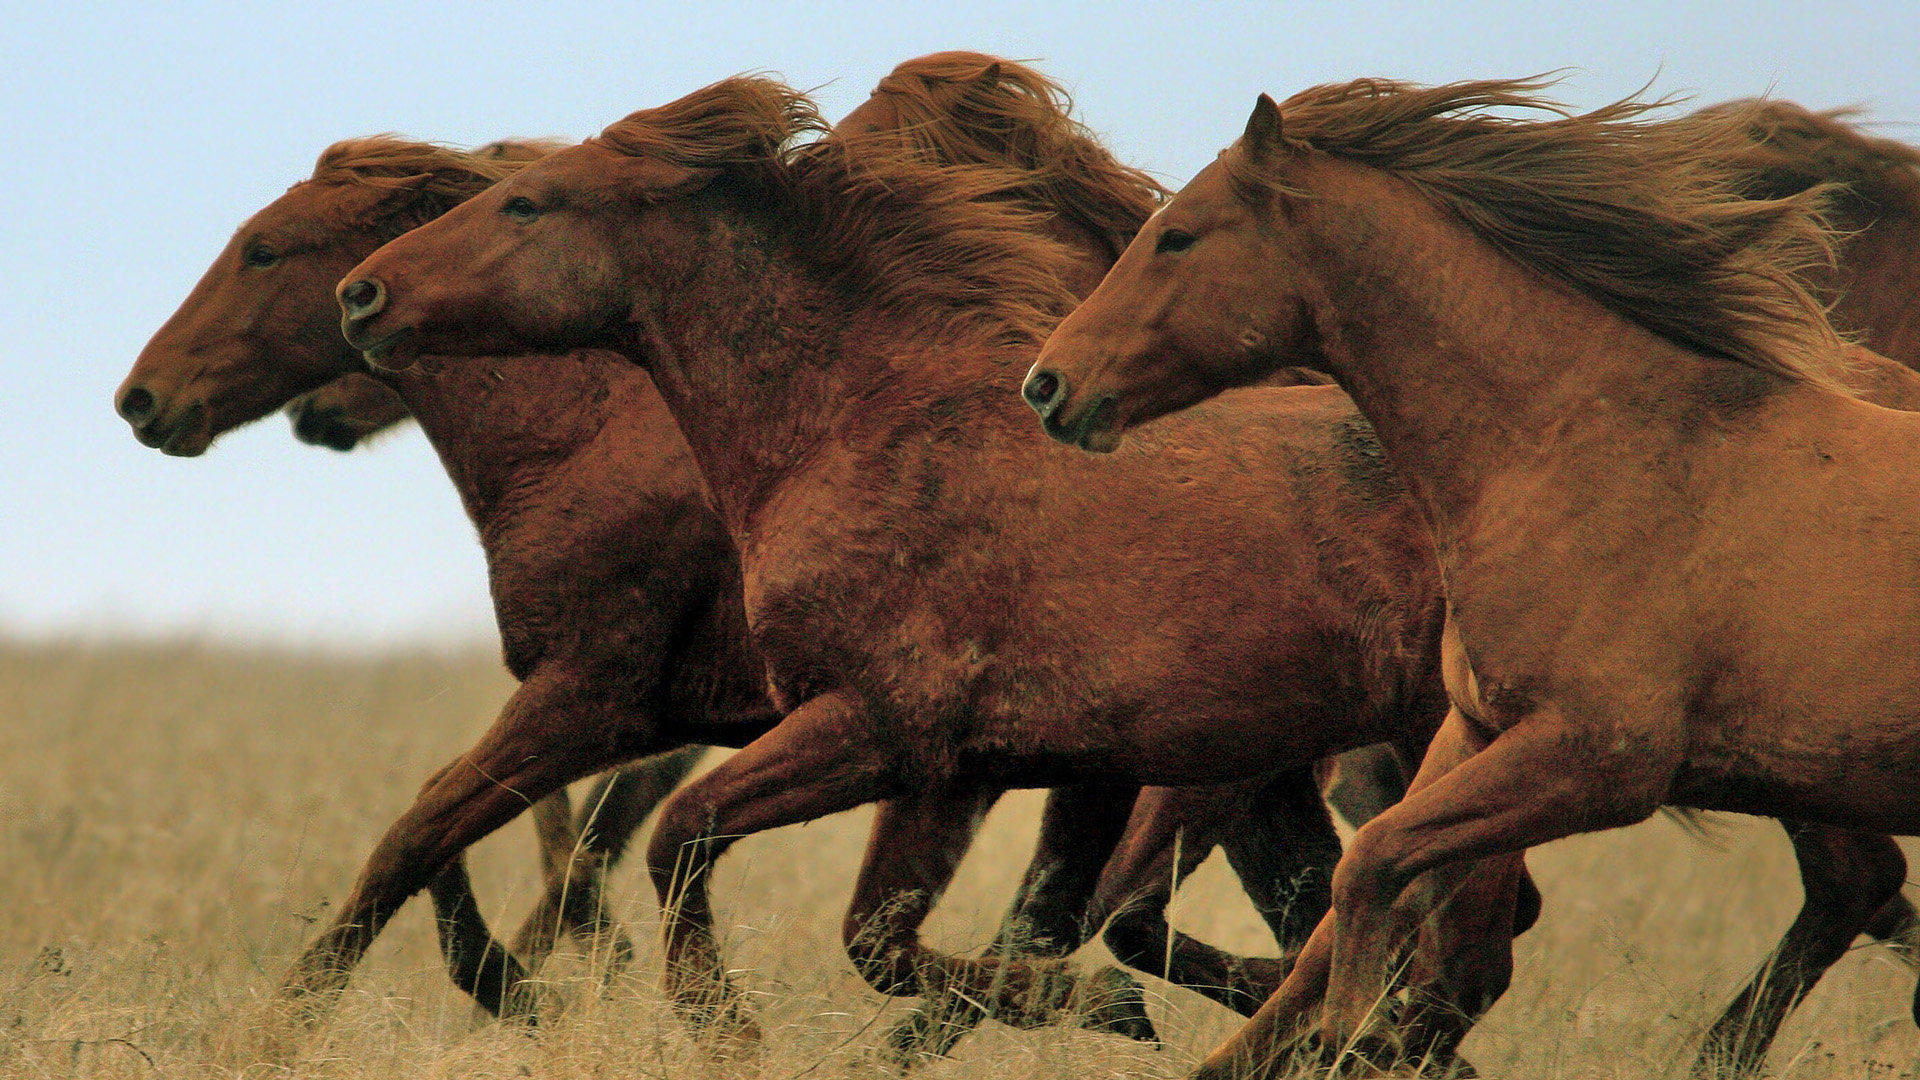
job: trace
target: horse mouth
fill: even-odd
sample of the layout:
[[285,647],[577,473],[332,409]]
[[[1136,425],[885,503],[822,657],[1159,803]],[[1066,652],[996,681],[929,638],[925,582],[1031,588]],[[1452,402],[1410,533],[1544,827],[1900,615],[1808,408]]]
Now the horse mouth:
[[322,409],[302,407],[293,411],[292,419],[296,438],[303,442],[342,452],[352,451],[357,446],[360,435],[346,419],[344,410],[332,408]]
[[371,366],[379,370],[393,372],[403,371],[412,364],[419,354],[411,327],[403,327],[373,340],[364,342],[352,340],[359,335],[349,335],[350,339],[361,352]]
[[146,425],[132,429],[134,436],[142,445],[159,450],[168,456],[193,457],[203,455],[213,441],[206,406],[198,402],[168,424],[158,417]]
[[1057,441],[1078,447],[1083,451],[1093,453],[1110,453],[1117,449],[1120,439],[1117,400],[1110,394],[1097,399],[1072,423],[1065,422],[1062,417],[1064,410],[1056,408],[1043,417],[1043,425],[1048,435]]

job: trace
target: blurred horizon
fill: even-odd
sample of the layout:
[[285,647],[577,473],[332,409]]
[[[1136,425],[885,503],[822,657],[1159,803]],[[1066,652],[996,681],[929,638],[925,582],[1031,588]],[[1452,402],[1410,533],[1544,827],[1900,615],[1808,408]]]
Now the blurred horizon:
[[926,11],[871,5],[484,4],[462,9],[353,1],[330,5],[323,19],[228,2],[189,5],[90,3],[38,7],[7,20],[13,158],[0,177],[15,228],[0,252],[7,274],[0,453],[16,470],[0,488],[0,636],[16,639],[167,638],[355,650],[414,644],[457,649],[496,641],[479,547],[436,458],[415,429],[347,455],[296,444],[279,416],[222,437],[203,459],[169,459],[136,443],[109,398],[149,336],[171,314],[239,222],[307,174],[320,149],[343,137],[386,131],[468,145],[510,135],[584,137],[623,115],[740,71],[770,71],[815,94],[829,118],[843,116],[897,62],[938,49],[974,49],[1031,61],[1073,93],[1077,113],[1120,157],[1177,187],[1239,132],[1254,96],[1371,74],[1427,82],[1565,70],[1561,98],[1586,108],[1638,91],[1691,94],[1697,104],[1767,93],[1817,108],[1860,105],[1877,134],[1920,143],[1920,21],[1908,5],[1624,3],[1603,11],[1570,6],[1398,3],[1274,7],[1262,4],[985,4]]

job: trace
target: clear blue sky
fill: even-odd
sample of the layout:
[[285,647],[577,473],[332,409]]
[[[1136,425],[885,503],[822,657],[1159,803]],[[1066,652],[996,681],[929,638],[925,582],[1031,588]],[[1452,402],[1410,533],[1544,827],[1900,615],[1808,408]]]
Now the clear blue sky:
[[386,131],[469,144],[509,135],[586,136],[618,117],[735,72],[765,69],[818,92],[831,117],[849,110],[895,62],[936,49],[970,48],[1034,60],[1073,89],[1081,114],[1125,159],[1179,183],[1237,134],[1255,94],[1371,74],[1432,82],[1575,68],[1563,97],[1588,106],[1628,93],[1657,74],[1657,90],[1693,92],[1702,102],[1768,92],[1818,107],[1864,104],[1890,135],[1920,142],[1920,19],[1916,5],[1634,3],[1630,4],[1072,4],[1038,1],[986,4],[483,3],[441,6],[337,0],[323,5],[58,3],[16,6],[0,30],[0,89],[5,89],[0,390],[0,633],[194,632],[221,637],[378,644],[410,639],[471,640],[492,635],[479,549],[444,477],[417,432],[349,456],[297,445],[279,417],[225,437],[200,459],[169,459],[136,443],[109,398],[145,340],[174,309],[238,222],[306,174],[320,148],[341,137]]

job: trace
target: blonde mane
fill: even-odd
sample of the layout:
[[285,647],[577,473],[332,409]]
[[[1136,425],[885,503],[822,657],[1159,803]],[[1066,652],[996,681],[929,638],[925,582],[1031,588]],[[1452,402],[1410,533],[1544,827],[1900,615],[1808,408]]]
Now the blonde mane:
[[309,181],[313,182],[417,190],[418,196],[408,217],[417,224],[436,217],[495,183],[563,147],[563,143],[540,140],[502,139],[471,150],[383,135],[339,141],[321,153]]
[[755,194],[743,204],[764,215],[802,261],[858,302],[949,330],[981,334],[993,342],[1037,344],[1074,302],[1057,269],[1071,258],[1062,244],[1043,235],[1045,214],[1018,199],[1031,173],[1005,165],[932,163],[897,140],[818,138],[826,129],[807,96],[767,77],[742,76],[722,81],[660,108],[637,112],[608,128],[596,141],[625,155],[656,156],[686,167],[713,170]]
[[[1751,148],[1758,103],[1664,121],[1647,116],[1671,103],[1628,99],[1580,115],[1540,95],[1549,79],[1467,81],[1432,88],[1375,79],[1315,87],[1281,104],[1281,139],[1297,149],[1319,151],[1391,172],[1454,213],[1482,239],[1523,264],[1548,272],[1600,300],[1619,315],[1683,346],[1796,380],[1840,387],[1843,341],[1830,324],[1805,275],[1832,262],[1832,238],[1821,217],[1830,189],[1818,184],[1780,198],[1752,199],[1742,193],[1747,174],[1736,163]],[[1224,158],[1237,186],[1258,195],[1278,187],[1254,152]],[[1493,110],[1550,113],[1551,119],[1514,119]]]
[[1169,192],[1144,172],[1121,164],[1071,113],[1072,100],[1062,86],[1024,64],[974,52],[950,50],[903,62],[879,82],[870,99],[834,127],[834,136],[851,144],[871,140],[892,146],[860,151],[865,154],[890,150],[915,155],[929,165],[991,165],[1021,169],[1028,178],[1010,197],[1033,206],[1050,209],[1099,238],[1116,259]]

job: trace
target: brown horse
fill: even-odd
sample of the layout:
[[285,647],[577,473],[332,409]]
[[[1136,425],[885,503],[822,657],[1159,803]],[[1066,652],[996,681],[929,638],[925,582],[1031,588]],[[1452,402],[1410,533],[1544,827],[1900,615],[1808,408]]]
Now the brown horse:
[[1920,541],[1910,521],[1920,420],[1834,393],[1850,359],[1795,272],[1825,255],[1818,190],[1768,202],[1741,199],[1754,180],[1741,166],[1760,119],[1743,108],[1661,125],[1636,102],[1542,123],[1494,118],[1488,106],[1539,106],[1536,82],[1469,83],[1430,89],[1368,81],[1307,91],[1280,107],[1262,97],[1243,137],[1174,199],[1089,300],[1055,332],[1024,387],[1054,436],[1111,451],[1124,431],[1284,363],[1324,369],[1352,393],[1434,527],[1449,603],[1447,677],[1453,707],[1405,801],[1361,829],[1336,878],[1336,905],[1274,1001],[1202,1068],[1206,1076],[1271,1070],[1282,1030],[1324,993],[1323,1044],[1342,1048],[1366,1030],[1389,958],[1433,899],[1479,874],[1493,884],[1513,852],[1560,836],[1640,820],[1663,802],[1825,821],[1827,837],[1859,850],[1895,888],[1903,861],[1887,839],[1846,829],[1912,831],[1920,673],[1892,637],[1920,616],[1920,583],[1904,564]]
[[352,372],[295,399],[285,407],[296,437],[303,442],[344,452],[353,450],[362,443],[411,419],[404,401],[385,383],[369,374]]
[[[804,100],[773,83],[741,78],[615,125],[600,140],[560,153],[375,254],[342,288],[350,338],[390,363],[433,352],[613,345],[653,369],[743,552],[751,627],[788,721],[670,802],[649,852],[657,887],[670,906],[669,971],[679,1000],[734,1021],[709,923],[707,869],[737,836],[932,787],[1059,783],[1106,772],[1161,784],[1234,781],[1383,737],[1418,743],[1437,717],[1440,605],[1425,533],[1344,398],[1325,387],[1252,392],[1167,432],[1172,451],[1094,463],[1030,437],[1009,395],[1043,331],[1071,299],[1055,278],[1035,272],[1055,257],[1021,211],[986,198],[995,179],[972,169],[929,169],[828,139],[803,149],[789,143],[817,126]],[[913,943],[866,952],[862,969],[881,984],[957,986],[1009,1017],[1047,1011],[1075,987],[1056,965],[944,958]],[[937,886],[951,870],[947,849],[933,849],[915,882]],[[1238,433],[1248,423],[1275,437],[1256,451]],[[900,893],[862,880],[862,897]],[[1249,572],[1271,586],[1245,590]]]
[[[430,436],[464,491],[489,548],[495,577],[523,583],[500,612],[508,642],[544,634],[545,613],[597,591],[618,592],[605,554],[578,564],[531,559],[526,545],[495,544],[496,538],[541,535],[551,508],[567,508],[575,531],[593,537],[621,537],[624,544],[658,526],[648,514],[635,514],[621,498],[660,499],[661,490],[689,491],[680,457],[648,454],[659,439],[635,440],[638,449],[616,454],[591,435],[609,422],[606,412],[585,412],[576,438],[569,427],[555,425],[536,434],[517,418],[563,414],[596,397],[571,385],[630,384],[643,397],[646,377],[632,368],[559,379],[513,377],[516,360],[493,361],[464,384],[448,369],[435,378],[409,376],[396,383],[402,400],[420,410]],[[269,408],[328,372],[352,372],[357,360],[341,343],[331,356],[305,343],[296,332],[307,320],[301,300],[314,298],[294,287],[276,294],[277,309],[252,311],[256,331],[250,346],[203,330],[231,325],[236,319],[218,315],[216,304],[259,303],[257,290],[248,299],[233,294],[245,278],[230,285],[224,280],[203,288],[149,350],[121,393],[124,402],[137,390],[167,404],[164,413],[218,413],[220,424],[210,424],[206,439]],[[343,144],[324,155],[315,180],[298,186],[241,231],[258,237],[283,232],[300,236],[308,246],[272,264],[282,270],[307,270],[311,261],[340,251],[369,250],[407,220],[393,217],[437,208],[407,207],[402,199],[386,213],[367,215],[361,204],[371,198],[393,199],[395,189],[410,183],[425,186],[434,200],[452,202],[491,177],[489,170],[435,148],[386,140]],[[1098,791],[1096,801],[1050,805],[1047,833],[1012,923],[1024,928],[1021,939],[1052,940],[1069,949],[1081,939],[1083,898],[1125,819],[1123,802],[1118,813],[1103,801],[1115,797]],[[1295,859],[1278,844],[1235,853],[1236,836],[1226,841],[1261,906],[1283,923],[1282,942],[1297,942],[1326,900],[1312,891],[1288,902],[1294,880],[1306,875],[1323,889],[1335,849],[1321,810],[1305,811],[1304,826],[1275,827],[1283,815],[1303,812],[1297,800],[1273,813],[1252,813],[1235,803],[1215,804],[1214,816],[1249,819],[1267,835],[1285,835],[1302,856]],[[518,970],[504,956],[493,969],[477,964],[490,940],[461,891],[465,878],[455,873],[435,883],[435,898],[453,935],[448,951],[463,985],[494,1007],[513,1004],[501,992],[518,984]],[[413,865],[430,858],[409,856],[403,844],[421,845],[414,822],[449,815],[423,803],[396,827],[382,851],[398,847],[405,858],[387,857],[379,877],[370,872],[343,910],[342,922],[373,927],[410,892],[409,882],[423,873]],[[1084,153],[1078,175],[1041,174],[1046,186],[1035,185],[1025,197],[1042,205],[1054,198],[1069,206],[1100,206],[1088,193],[1098,180],[1115,187],[1106,202],[1135,208],[1136,223],[1152,208],[1154,192],[1117,167],[1104,176]],[[596,795],[589,802],[601,815],[582,843],[596,871],[617,855],[647,804]],[[343,945],[339,931],[324,940],[306,966],[312,990],[336,985],[373,930]],[[490,391],[489,417],[504,422],[453,422],[438,403],[451,385]],[[183,392],[162,393],[181,366],[176,358],[229,354],[230,361]],[[993,79],[970,75],[967,83],[976,104],[984,92],[1037,77],[1013,64],[992,71]],[[534,472],[543,498],[508,505],[485,498],[483,488],[510,490],[527,486],[515,478]],[[632,608],[650,598],[645,593],[635,599],[603,598],[593,610],[595,618],[640,620],[645,614]],[[544,850],[575,854],[563,817],[543,822]],[[364,406],[386,411],[387,399],[342,386],[357,396],[329,409],[338,419],[357,420],[350,411]],[[655,554],[650,574],[697,579],[705,570],[690,566],[671,573],[672,548]],[[592,891],[558,874],[546,908],[565,896],[577,902]],[[1115,245],[1096,236],[1088,246],[1103,266]],[[596,630],[614,648],[635,643],[604,625]],[[208,407],[209,399],[224,402],[236,397],[246,400],[250,410]],[[520,946],[553,920],[536,917],[523,932]],[[605,408],[615,413],[630,403],[616,393]],[[676,511],[684,517],[698,517],[702,507],[688,503]],[[527,593],[530,584],[543,582],[553,598]],[[600,486],[638,493],[608,500]],[[606,748],[609,763],[626,752],[618,742]],[[429,788],[433,800],[458,802],[464,795],[449,796]],[[597,676],[590,672],[572,677],[591,689]],[[629,716],[622,722],[644,734],[641,717]],[[174,329],[181,324],[203,329],[196,337]],[[577,758],[580,749],[561,745],[556,753]],[[606,520],[579,521],[583,511],[604,515]],[[915,132],[941,133],[938,125],[919,124]],[[564,725],[550,737],[563,744],[569,737]],[[496,773],[497,764],[481,761],[480,772]],[[1094,818],[1094,843],[1087,838],[1087,817]],[[485,827],[461,822],[461,835]],[[613,544],[595,541],[585,546],[591,551]],[[1111,223],[1120,214],[1109,208],[1104,219]],[[628,432],[628,426],[609,425],[616,434]],[[434,842],[453,847],[459,837]],[[895,75],[913,74],[911,62]],[[898,845],[882,844],[875,849],[884,853]],[[535,715],[524,724],[546,723]],[[319,300],[331,305],[330,291]]]
[[[576,844],[563,802],[540,801],[566,782],[647,753],[674,749],[659,777],[635,776],[616,790],[671,789],[693,764],[687,743],[747,742],[779,718],[765,697],[759,665],[745,645],[736,558],[657,395],[624,360],[584,357],[556,372],[503,356],[482,373],[424,371],[389,382],[440,453],[482,537],[509,669],[522,683],[482,742],[434,779],[383,840],[306,969],[314,989],[336,987],[399,903],[431,882],[454,977],[491,1009],[523,1011],[531,1005],[518,964],[480,926],[456,855],[534,801],[550,888],[522,936],[538,953],[553,926],[622,939],[598,917],[597,883],[612,852],[599,843]],[[322,155],[312,179],[301,183],[244,225],[180,310],[150,341],[116,398],[142,440],[175,453],[199,452],[223,431],[271,412],[297,395],[364,367],[326,316],[332,284],[358,257],[525,163],[390,139],[341,142]],[[478,415],[470,405],[479,388],[462,377],[503,388]],[[641,802],[608,794],[615,811]],[[603,469],[624,481],[608,484],[593,475]]]

